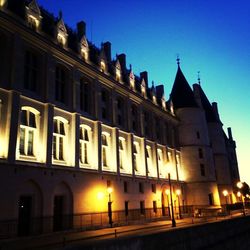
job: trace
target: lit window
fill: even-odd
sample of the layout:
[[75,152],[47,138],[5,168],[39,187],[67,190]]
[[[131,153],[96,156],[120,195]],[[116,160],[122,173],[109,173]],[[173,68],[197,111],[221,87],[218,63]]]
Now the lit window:
[[57,25],[57,40],[60,45],[64,47],[67,45],[67,36],[68,38],[67,30],[65,26],[64,21],[61,19],[60,19]]
[[89,55],[89,48],[87,40],[85,36],[83,36],[80,42],[80,51],[82,58],[86,61],[88,61]]
[[91,131],[90,127],[86,127],[82,126],[80,129],[80,163],[83,164],[90,164],[90,151],[91,135]]
[[29,110],[22,110],[21,113],[20,131],[19,150],[20,155],[29,156],[34,156],[34,147],[35,139],[37,139],[37,132],[38,134],[37,127],[36,114],[32,112]]
[[146,158],[147,162],[148,174],[151,175],[152,175],[152,151],[150,146],[146,146]]
[[157,155],[158,165],[160,177],[163,177],[164,173],[163,172],[163,153],[161,149],[157,149]]
[[125,139],[121,137],[119,139],[119,163],[120,169],[124,169],[125,157],[125,144],[124,146],[125,142]]
[[139,170],[139,149],[140,151],[139,147],[139,143],[138,142],[134,142],[133,147],[133,157],[134,169],[137,173]]
[[134,91],[135,89],[135,77],[132,71],[132,69],[129,75],[129,80],[130,86]]
[[121,66],[119,62],[119,59],[118,61],[117,59],[115,72],[116,76],[116,80],[119,81],[121,80]]
[[103,133],[102,134],[102,165],[103,167],[107,167],[109,166],[108,161],[109,161],[108,157],[109,149],[109,134]]
[[28,25],[33,29],[35,30],[39,29],[39,28],[41,21],[42,18],[39,7],[36,0],[32,0],[26,8],[26,13]]
[[54,118],[54,122],[53,137],[53,159],[56,160],[64,161],[65,140],[66,140],[65,126],[65,122],[62,121],[56,118]]
[[146,84],[144,79],[142,79],[141,86],[141,93],[144,98],[146,98]]
[[101,72],[105,72],[106,70],[106,65],[104,61],[105,60],[101,60],[100,64],[100,68]]

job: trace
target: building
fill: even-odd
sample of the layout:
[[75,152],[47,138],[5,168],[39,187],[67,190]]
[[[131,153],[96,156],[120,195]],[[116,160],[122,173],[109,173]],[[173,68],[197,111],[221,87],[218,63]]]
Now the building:
[[[0,174],[1,194],[0,233],[8,236],[23,235],[94,226],[107,226],[113,223],[120,224],[135,220],[168,218],[172,215],[171,204],[176,217],[186,213],[192,213],[197,209],[220,209],[223,204],[236,202],[234,187],[239,178],[235,145],[230,128],[225,135],[219,116],[216,103],[211,104],[199,84],[194,84],[192,89],[186,80],[178,63],[176,77],[169,100],[165,99],[163,85],[149,87],[147,71],[135,75],[131,67],[127,67],[125,54],[120,54],[114,60],[111,54],[111,42],[104,43],[98,48],[87,40],[85,33],[85,22],[77,23],[77,32],[66,26],[61,15],[56,18],[38,5],[37,1],[11,0],[0,0],[0,55],[2,60],[0,78]],[[223,196],[223,190],[227,190],[227,196]]]

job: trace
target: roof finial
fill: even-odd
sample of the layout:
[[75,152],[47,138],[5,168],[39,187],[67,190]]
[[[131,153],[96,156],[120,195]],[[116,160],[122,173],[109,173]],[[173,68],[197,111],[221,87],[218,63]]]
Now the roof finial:
[[180,66],[180,61],[179,54],[175,55],[177,56],[177,59],[176,59],[178,67]]
[[201,81],[200,76],[200,71],[197,72],[198,82],[199,86],[201,84],[200,79]]

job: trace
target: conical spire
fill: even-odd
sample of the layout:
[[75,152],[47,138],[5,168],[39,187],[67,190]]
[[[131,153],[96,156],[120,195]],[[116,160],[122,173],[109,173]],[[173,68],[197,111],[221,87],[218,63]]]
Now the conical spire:
[[183,74],[178,61],[178,67],[175,80],[173,86],[170,96],[170,100],[173,102],[174,109],[189,107],[198,107],[198,106],[195,100],[193,92],[186,79],[184,75]]

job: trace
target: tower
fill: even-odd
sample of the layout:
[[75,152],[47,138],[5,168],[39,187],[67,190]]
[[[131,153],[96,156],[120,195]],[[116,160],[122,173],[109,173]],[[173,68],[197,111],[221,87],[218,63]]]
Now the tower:
[[173,104],[175,114],[179,118],[180,122],[178,127],[179,141],[181,152],[181,160],[184,172],[184,176],[187,188],[187,198],[188,196],[187,204],[196,206],[197,207],[220,205],[214,165],[212,149],[211,149],[209,136],[205,113],[203,109],[196,100],[193,92],[181,70],[180,66],[178,61],[178,67],[176,76],[170,96],[170,100]]

